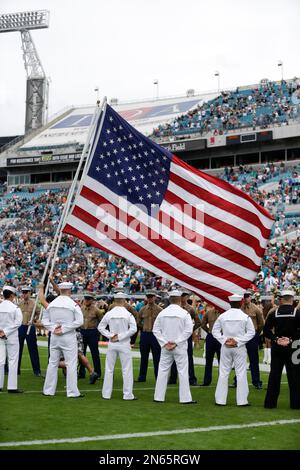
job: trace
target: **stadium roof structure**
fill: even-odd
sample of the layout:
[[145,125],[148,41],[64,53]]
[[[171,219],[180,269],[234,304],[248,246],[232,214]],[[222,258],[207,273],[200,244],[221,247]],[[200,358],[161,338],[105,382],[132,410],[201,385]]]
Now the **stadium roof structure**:
[[[129,122],[136,128],[144,134],[150,134],[156,126],[163,124],[173,119],[177,116],[195,108],[198,104],[215,97],[217,93],[213,93],[190,96],[183,96],[175,98],[169,98],[154,100],[137,101],[129,103],[114,104],[113,99],[111,105],[121,116]],[[96,106],[76,107],[70,107],[69,113],[63,112],[61,118],[56,118],[54,124],[46,126],[36,135],[19,148],[20,151],[26,151],[58,147],[78,145],[83,145],[87,137],[89,127]]]

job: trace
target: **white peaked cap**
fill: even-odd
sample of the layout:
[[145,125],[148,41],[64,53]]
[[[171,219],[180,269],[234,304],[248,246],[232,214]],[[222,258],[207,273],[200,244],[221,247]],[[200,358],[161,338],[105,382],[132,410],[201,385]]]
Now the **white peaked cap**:
[[243,296],[238,294],[234,294],[228,297],[228,298],[230,302],[237,302],[242,300],[243,298]]
[[284,296],[293,296],[293,297],[295,296],[295,292],[292,290],[283,290],[280,295],[283,297]]
[[68,289],[72,289],[73,285],[73,283],[69,282],[63,282],[59,284],[58,285],[59,289],[65,290]]
[[7,285],[6,284],[3,288],[3,291],[10,291],[15,294],[17,293],[17,289],[11,286]]
[[126,299],[128,298],[127,294],[126,294],[122,292],[119,292],[113,295],[114,299]]
[[178,290],[173,290],[169,292],[169,297],[180,297],[182,296],[182,292]]

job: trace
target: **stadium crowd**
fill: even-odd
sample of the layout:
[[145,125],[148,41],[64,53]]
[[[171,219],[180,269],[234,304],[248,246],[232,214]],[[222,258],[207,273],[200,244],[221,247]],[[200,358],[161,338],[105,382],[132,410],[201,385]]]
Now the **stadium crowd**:
[[234,91],[222,91],[219,96],[209,101],[199,105],[194,109],[185,114],[179,116],[173,121],[167,124],[161,125],[154,129],[152,137],[157,138],[168,136],[184,134],[197,133],[202,135],[207,133],[212,132],[216,135],[226,133],[231,130],[250,127],[254,129],[261,128],[265,129],[272,125],[288,125],[290,120],[298,118],[300,114],[300,106],[299,102],[300,88],[300,84],[298,79],[287,81],[283,81],[279,83],[266,80],[262,80],[258,87],[242,89],[238,88]]
[[[65,190],[55,192],[29,193],[13,192],[0,200],[1,209],[0,218],[2,236],[0,243],[0,287],[8,283],[16,287],[26,284],[30,278],[31,287],[35,290],[40,280],[60,215],[67,195]],[[300,286],[299,217],[286,217],[285,210],[287,206],[299,204],[300,198],[300,183],[297,168],[287,172],[283,165],[266,164],[258,170],[242,166],[236,170],[226,168],[221,177],[237,185],[273,213],[275,220],[272,237],[282,236],[292,231],[296,231],[296,236],[293,241],[278,241],[272,238],[266,251],[261,270],[253,287],[260,292],[267,292],[286,287],[290,284],[297,288]],[[63,238],[58,255],[55,274],[58,281],[70,278],[74,284],[74,293],[93,292],[97,294],[110,293],[116,288],[122,289],[131,294],[141,293],[149,289],[168,291],[171,286],[171,282],[154,274],[123,259],[114,257],[94,248],[87,247],[85,243],[66,234]],[[278,185],[270,191],[261,190],[260,186],[264,181],[264,175],[278,178]]]

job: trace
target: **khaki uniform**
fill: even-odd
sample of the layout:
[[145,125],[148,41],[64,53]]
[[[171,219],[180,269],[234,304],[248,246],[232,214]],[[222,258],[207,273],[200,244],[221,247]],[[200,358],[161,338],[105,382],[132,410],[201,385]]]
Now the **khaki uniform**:
[[203,380],[202,385],[207,386],[211,385],[212,379],[212,374],[213,364],[215,353],[217,356],[218,362],[220,362],[220,356],[221,344],[213,337],[212,332],[214,325],[216,321],[220,315],[220,312],[213,307],[209,307],[203,315],[201,323],[201,327],[207,334],[205,341],[205,371]]
[[185,305],[181,307],[184,308],[190,315],[194,323],[193,328],[193,332],[201,326],[201,322],[198,315],[197,314],[194,308],[188,304],[185,304]]
[[213,307],[209,307],[203,315],[201,323],[201,328],[208,333],[212,333],[212,330],[215,322],[219,316],[221,314]]
[[[35,302],[32,298],[28,300],[21,300],[18,305],[22,312],[23,318],[22,324],[24,325],[28,325],[30,321],[33,309],[34,309]],[[38,307],[37,306],[34,317],[34,321],[38,320],[40,313],[40,308]]]
[[241,310],[249,316],[253,322],[253,323],[256,333],[260,334],[263,328],[264,324],[264,320],[262,310],[254,304],[250,303],[251,304],[243,304],[241,308]]
[[93,329],[97,328],[99,324],[103,317],[103,313],[92,303],[92,304],[88,306],[83,303],[81,306],[81,308],[83,315],[84,319],[84,323],[82,327],[84,329]]
[[[98,345],[100,338],[99,332],[97,328],[104,315],[98,307],[92,301],[91,305],[86,305],[85,302],[82,302],[81,308],[83,315],[83,324],[81,328],[81,333],[83,341],[83,354],[86,355],[87,345],[89,348],[92,356],[94,371],[100,378],[101,375],[101,366]],[[79,370],[79,377],[85,377],[85,368],[83,364],[81,364]]]
[[147,305],[141,308],[140,312],[138,314],[138,325],[141,330],[145,332],[152,332],[154,322],[157,316],[162,310],[162,309],[159,305],[155,304],[151,305]]
[[[27,345],[31,361],[33,371],[35,375],[39,376],[41,373],[39,356],[36,335],[36,329],[34,324],[31,326],[29,334],[27,335],[28,326],[31,318],[35,303],[33,299],[30,298],[27,300],[22,299],[19,303],[18,307],[19,307],[22,313],[22,324],[19,329],[19,353],[18,370],[18,374],[22,373],[21,372],[21,365],[23,349],[25,340],[26,340]],[[33,320],[34,322],[38,320],[40,313],[40,308],[37,306]]]

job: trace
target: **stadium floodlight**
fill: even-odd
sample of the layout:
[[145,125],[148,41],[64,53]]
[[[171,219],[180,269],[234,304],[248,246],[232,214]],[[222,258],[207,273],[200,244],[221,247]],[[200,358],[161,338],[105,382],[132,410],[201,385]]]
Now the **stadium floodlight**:
[[281,68],[282,82],[283,80],[283,61],[282,60],[278,60],[278,67],[282,67]]
[[160,98],[159,97],[159,83],[158,79],[155,79],[153,82],[153,83],[156,87],[156,99]]
[[218,93],[220,93],[220,73],[219,71],[215,71],[214,76],[219,78],[217,78],[218,82]]
[[49,10],[37,10],[35,11],[31,11],[15,13],[5,14],[0,14],[0,33],[3,32],[21,31],[35,29],[41,29],[49,27]]
[[29,30],[49,28],[49,10],[36,10],[16,13],[0,14],[0,33],[11,32],[17,31],[21,33],[23,56],[27,78],[26,105],[25,132],[38,128],[45,124],[47,118],[48,104],[48,99],[49,83],[47,79]]

